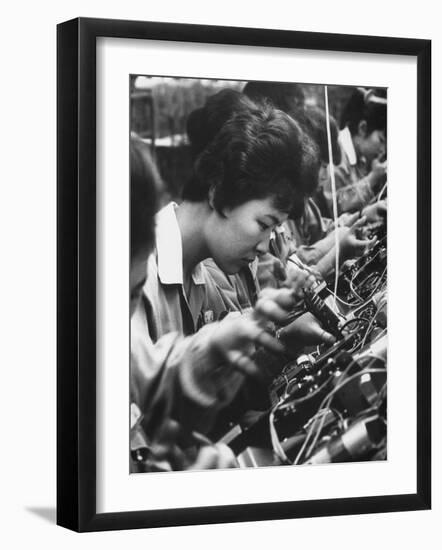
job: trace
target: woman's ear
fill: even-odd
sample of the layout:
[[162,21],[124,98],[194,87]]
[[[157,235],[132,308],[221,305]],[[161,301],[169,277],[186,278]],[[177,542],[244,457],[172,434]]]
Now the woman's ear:
[[363,138],[366,138],[368,133],[368,128],[367,121],[365,120],[361,120],[358,125],[358,135]]
[[211,184],[208,194],[208,202],[209,206],[212,210],[215,209],[215,203],[214,205],[215,199],[215,190],[216,186],[215,184]]
[[227,217],[230,209],[228,207],[224,207],[221,209],[218,208],[215,203],[216,185],[217,184],[211,184],[208,194],[208,203],[209,207],[211,210],[215,210],[221,217]]

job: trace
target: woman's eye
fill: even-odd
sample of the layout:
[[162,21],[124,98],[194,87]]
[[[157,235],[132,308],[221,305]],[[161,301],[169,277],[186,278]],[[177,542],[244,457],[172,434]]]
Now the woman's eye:
[[263,222],[259,221],[258,220],[258,224],[263,231],[267,231],[265,230],[269,229],[269,226]]

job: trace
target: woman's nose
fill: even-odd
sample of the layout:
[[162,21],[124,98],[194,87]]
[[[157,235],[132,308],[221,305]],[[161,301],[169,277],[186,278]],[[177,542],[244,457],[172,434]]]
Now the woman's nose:
[[268,252],[269,248],[270,236],[270,232],[265,238],[260,241],[259,242],[256,247],[256,250],[258,254],[263,254],[267,252]]

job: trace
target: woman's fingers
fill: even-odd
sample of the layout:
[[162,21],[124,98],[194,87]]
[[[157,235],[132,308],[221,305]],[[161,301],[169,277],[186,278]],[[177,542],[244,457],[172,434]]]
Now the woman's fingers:
[[200,450],[195,461],[188,469],[192,470],[215,469],[217,465],[217,452],[214,446],[203,446]]
[[294,298],[292,289],[286,288],[276,289],[274,288],[266,288],[261,291],[258,297],[258,304],[261,299],[270,300],[274,301],[278,305],[283,308],[289,310],[293,306],[294,302]]
[[275,258],[276,261],[273,264],[273,274],[276,280],[280,282],[282,282],[286,280],[287,276],[287,272],[284,266],[281,261]]
[[357,248],[361,255],[362,254],[363,254],[372,248],[375,243],[376,243],[378,238],[374,237],[371,239],[360,240],[356,241],[356,245],[355,248]]
[[258,370],[257,366],[251,358],[241,350],[227,350],[225,353],[226,360],[230,365],[232,367],[246,376],[252,376],[257,374]]
[[170,419],[166,419],[156,434],[152,447],[156,458],[161,459],[166,458],[169,453],[171,448],[175,445],[180,432],[180,427],[177,421]]
[[220,443],[215,445],[205,446],[201,448],[195,461],[188,469],[191,470],[216,469],[224,469],[237,467],[238,463],[231,449],[223,444]]
[[261,299],[256,305],[253,314],[253,318],[260,323],[264,325],[269,321],[279,323],[283,323],[286,319],[288,314],[288,310],[279,306],[279,305],[272,300],[266,299]]
[[[212,335],[212,347],[218,354],[221,360],[225,361],[237,370],[248,376],[257,374],[258,369],[251,357],[257,347],[263,347],[274,353],[284,353],[284,347],[275,338],[265,331],[260,321],[252,316],[244,315],[241,318],[232,320],[225,319],[219,325]],[[285,319],[287,315],[286,311],[281,310],[281,317]]]
[[264,330],[260,330],[258,334],[254,340],[257,345],[266,348],[266,349],[275,353],[284,353],[284,347],[272,336]]
[[290,338],[303,346],[308,345],[314,345],[322,343],[333,344],[336,340],[333,336],[323,329],[319,323],[313,315],[309,313],[305,313],[286,327],[284,329],[285,339],[284,337],[285,343]]
[[340,226],[349,227],[351,226],[358,220],[359,216],[359,212],[357,212],[353,214],[342,214],[340,218],[339,217]]
[[292,310],[295,305],[295,296],[292,289],[285,288],[279,289],[268,288],[261,291],[253,312],[253,318],[260,322],[264,323],[271,321],[278,323],[282,323],[286,320],[288,312]]
[[217,462],[218,466],[217,467],[221,469],[234,468],[239,467],[238,462],[232,450],[226,445],[222,443],[216,443],[215,447],[217,451]]
[[351,227],[352,232],[353,232],[357,229],[363,226],[367,223],[367,219],[366,216],[363,216],[357,220]]

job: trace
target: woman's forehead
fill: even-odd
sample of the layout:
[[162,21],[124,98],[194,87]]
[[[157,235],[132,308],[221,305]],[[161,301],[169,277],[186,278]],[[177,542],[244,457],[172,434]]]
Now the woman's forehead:
[[268,217],[274,223],[280,223],[285,220],[287,216],[287,212],[281,210],[275,206],[275,201],[273,196],[269,196],[261,199],[256,199],[249,201],[238,207],[248,211],[251,214],[264,217]]

